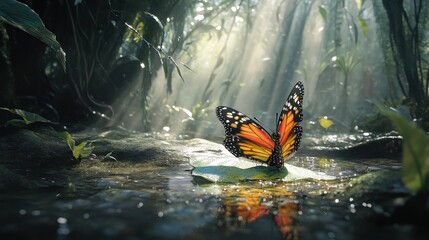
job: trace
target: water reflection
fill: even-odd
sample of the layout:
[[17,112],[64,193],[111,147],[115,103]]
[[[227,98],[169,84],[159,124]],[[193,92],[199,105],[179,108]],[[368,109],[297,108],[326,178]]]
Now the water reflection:
[[253,186],[233,186],[224,189],[223,196],[224,199],[220,206],[218,217],[218,225],[232,231],[238,231],[250,226],[260,219],[264,218],[276,226],[278,230],[284,237],[284,239],[298,239],[297,226],[300,209],[299,202],[294,194],[282,187],[275,186],[274,184],[268,188],[261,183],[262,188]]

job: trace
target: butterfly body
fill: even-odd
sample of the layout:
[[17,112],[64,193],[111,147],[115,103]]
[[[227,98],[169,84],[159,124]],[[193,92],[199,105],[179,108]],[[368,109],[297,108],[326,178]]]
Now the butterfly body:
[[280,134],[278,133],[273,133],[271,137],[274,142],[274,148],[269,158],[268,159],[267,164],[270,166],[274,166],[278,167],[278,168],[282,166],[284,161],[283,159],[282,148],[279,141],[280,139]]
[[244,114],[232,108],[224,106],[220,106],[216,108],[216,114],[218,118],[222,123],[225,129],[225,134],[224,145],[235,157],[243,157],[265,163],[271,166],[281,167],[288,156],[298,150],[302,134],[302,127],[298,125],[302,120],[303,116],[302,111],[302,103],[304,91],[303,84],[299,81],[292,90],[283,107],[278,119],[276,131],[270,134],[260,125]]

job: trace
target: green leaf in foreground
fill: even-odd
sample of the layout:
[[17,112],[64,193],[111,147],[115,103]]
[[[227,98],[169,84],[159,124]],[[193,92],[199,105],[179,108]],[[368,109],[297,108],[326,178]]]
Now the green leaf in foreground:
[[65,132],[61,133],[63,138],[64,138],[69,148],[72,152],[74,158],[77,159],[85,158],[89,156],[92,152],[94,148],[94,146],[92,146],[85,141],[81,142],[80,144],[76,146],[75,144],[75,140],[72,137],[68,132]]
[[39,15],[26,5],[15,0],[0,0],[0,21],[3,21],[28,33],[37,38],[46,44],[54,50],[56,54],[58,59],[64,70],[66,69],[66,55],[59,43],[56,39],[56,36],[46,28],[39,16]]
[[414,192],[429,192],[429,136],[421,129],[412,122],[403,118],[400,115],[384,106],[377,105],[381,113],[390,119],[397,130],[403,137],[403,155],[402,159],[403,163],[402,172],[402,180],[408,189]]

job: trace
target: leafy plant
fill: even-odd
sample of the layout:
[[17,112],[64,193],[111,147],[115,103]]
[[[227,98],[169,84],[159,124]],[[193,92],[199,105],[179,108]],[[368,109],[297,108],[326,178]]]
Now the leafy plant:
[[349,75],[352,70],[356,67],[359,62],[359,60],[352,54],[346,53],[345,55],[341,55],[337,58],[336,62],[339,70],[344,74],[344,78],[342,94],[341,97],[342,109],[341,111],[344,117],[349,114],[346,113],[346,112],[348,105],[348,95],[347,91],[349,82]]
[[56,39],[56,36],[46,28],[39,16],[39,15],[26,5],[17,1],[13,0],[2,0],[0,3],[0,20],[20,29],[30,34],[46,44],[54,50],[60,63],[64,70],[66,69],[66,55],[59,43]]
[[384,106],[377,105],[381,113],[390,119],[397,130],[403,137],[403,152],[402,161],[403,165],[402,170],[402,180],[408,189],[414,193],[429,192],[429,136],[424,131],[411,121],[405,119],[392,110]]
[[[0,108],[0,110],[2,110],[7,111],[13,114],[17,115],[22,118],[22,121],[27,125],[37,122],[52,123],[52,122],[43,117],[38,114],[18,109]],[[9,120],[8,123],[11,123],[12,120]]]
[[68,132],[63,132],[62,135],[66,142],[72,152],[73,156],[76,160],[80,160],[80,159],[88,157],[92,152],[94,148],[95,147],[91,145],[91,143],[88,144],[87,141],[84,141],[80,143],[80,144],[76,146],[75,144],[75,140],[72,137]]
[[428,131],[429,125],[425,124],[429,118],[429,93],[428,89],[429,77],[429,64],[427,54],[424,54],[424,48],[428,42],[427,31],[427,13],[429,9],[429,5],[422,3],[425,1],[392,1],[385,0],[373,2],[376,9],[375,16],[380,19],[386,15],[388,28],[380,28],[380,36],[383,44],[381,45],[385,56],[390,56],[385,60],[389,67],[387,68],[388,72],[392,78],[396,78],[397,83],[403,95],[407,97],[414,106],[409,110],[413,117],[423,122],[422,126]]

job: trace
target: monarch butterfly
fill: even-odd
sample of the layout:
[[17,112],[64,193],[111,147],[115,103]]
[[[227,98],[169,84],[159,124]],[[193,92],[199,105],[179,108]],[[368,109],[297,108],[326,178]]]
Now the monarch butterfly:
[[265,163],[271,166],[281,167],[288,156],[299,149],[302,133],[302,127],[299,125],[303,118],[303,113],[302,104],[304,92],[304,87],[302,83],[298,81],[291,91],[283,107],[277,122],[276,131],[270,135],[263,127],[244,114],[232,108],[224,106],[220,106],[216,108],[216,115],[223,125],[225,129],[225,137],[223,144],[235,157],[243,157]]

